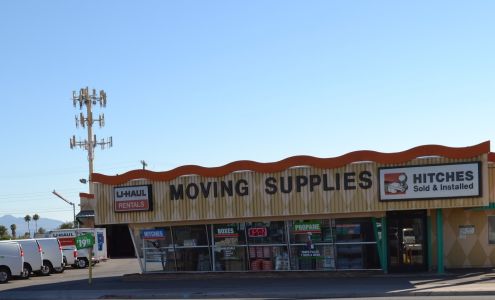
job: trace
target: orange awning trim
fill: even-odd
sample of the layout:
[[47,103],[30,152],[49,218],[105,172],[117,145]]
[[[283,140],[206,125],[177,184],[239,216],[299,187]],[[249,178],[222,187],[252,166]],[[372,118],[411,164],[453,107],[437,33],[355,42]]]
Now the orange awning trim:
[[[218,167],[213,167],[209,168],[195,165],[189,165],[181,166],[171,170],[163,172],[156,172],[140,169],[136,170],[132,170],[123,174],[111,176],[97,173],[93,173],[91,177],[93,182],[101,183],[111,185],[118,185],[136,179],[147,179],[153,181],[169,181],[184,175],[197,175],[205,177],[220,177],[238,171],[251,171],[259,173],[273,173],[280,172],[292,167],[299,166],[310,166],[315,168],[328,169],[339,168],[351,163],[365,161],[370,161],[382,164],[398,164],[406,162],[419,157],[430,156],[438,156],[453,159],[464,159],[486,154],[490,152],[490,142],[486,141],[477,145],[466,147],[450,147],[439,145],[422,145],[405,151],[393,153],[387,153],[365,150],[351,152],[341,156],[330,158],[320,158],[309,156],[295,156],[287,158],[277,162],[263,163],[245,160],[237,161]],[[489,159],[495,162],[495,154],[489,153]]]

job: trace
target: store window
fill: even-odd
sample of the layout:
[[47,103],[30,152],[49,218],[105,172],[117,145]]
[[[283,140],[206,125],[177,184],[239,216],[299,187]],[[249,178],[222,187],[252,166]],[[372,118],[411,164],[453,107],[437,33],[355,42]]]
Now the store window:
[[322,220],[315,220],[293,221],[287,222],[290,229],[290,265],[292,270],[330,270],[335,269],[335,257],[334,236],[333,227],[330,220],[324,219]]
[[157,227],[155,228],[139,229],[139,236],[142,242],[141,245],[141,250],[144,269],[144,272],[169,271],[177,271],[176,260],[176,255],[173,243],[173,238],[169,227]]
[[186,226],[174,227],[172,228],[175,244],[175,256],[177,267],[177,271],[212,271],[212,263],[210,259],[210,248],[208,226],[206,225],[198,225],[196,226]]
[[284,221],[275,221],[273,222],[256,222],[246,223],[246,228],[248,244],[248,250],[249,262],[248,264],[249,270],[256,271],[289,270],[289,257],[287,245],[287,238]]
[[366,218],[364,219],[337,219],[335,222],[337,260],[336,269],[376,269],[380,268],[379,260],[375,236],[373,226],[371,219]]
[[214,258],[213,256],[214,262],[213,266],[215,271],[242,271],[247,270],[246,252],[247,244],[246,246],[245,223],[233,223],[229,224],[218,224],[211,226],[214,243],[213,248]]
[[[380,265],[373,224],[370,217],[358,219],[327,219],[283,221],[267,221],[223,224],[164,227],[134,228],[133,232],[145,272],[175,272],[218,271],[264,271],[313,270],[322,271],[340,269],[379,269]],[[495,216],[489,218],[490,230],[490,243],[495,244]]]
[[488,240],[489,244],[495,244],[495,216],[488,216]]

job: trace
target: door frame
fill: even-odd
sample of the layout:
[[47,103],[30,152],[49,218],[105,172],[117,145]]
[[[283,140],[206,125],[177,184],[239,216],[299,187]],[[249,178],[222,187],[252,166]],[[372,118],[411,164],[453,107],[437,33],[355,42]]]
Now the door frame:
[[427,214],[427,210],[411,210],[409,211],[395,211],[387,212],[386,216],[387,220],[387,232],[390,232],[390,226],[398,222],[399,225],[398,232],[403,228],[404,220],[408,219],[417,218],[421,218],[422,228],[422,241],[423,261],[421,265],[404,265],[399,257],[399,262],[398,266],[391,266],[391,259],[390,242],[387,238],[387,251],[388,271],[393,273],[408,272],[423,272],[428,270],[428,243],[429,243],[428,239]]

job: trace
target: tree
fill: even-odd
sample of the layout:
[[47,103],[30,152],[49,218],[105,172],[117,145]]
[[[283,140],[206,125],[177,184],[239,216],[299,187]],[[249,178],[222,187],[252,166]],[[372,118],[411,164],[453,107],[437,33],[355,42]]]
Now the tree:
[[28,238],[30,235],[30,225],[31,217],[30,215],[26,215],[24,218],[24,219],[28,226]]
[[73,229],[74,227],[74,223],[72,222],[64,222],[66,223],[62,223],[58,228],[59,229]]
[[35,232],[39,231],[38,230],[37,226],[37,222],[39,219],[40,218],[38,214],[34,214],[32,218],[35,223]]
[[0,239],[7,239],[11,237],[8,234],[8,230],[5,226],[1,225],[0,226]]
[[42,228],[44,227],[39,227],[41,228],[38,228],[37,233],[40,234],[45,234],[46,233],[46,229]]
[[16,224],[11,224],[10,227],[13,239],[17,238],[16,237],[16,231],[17,227],[16,229]]

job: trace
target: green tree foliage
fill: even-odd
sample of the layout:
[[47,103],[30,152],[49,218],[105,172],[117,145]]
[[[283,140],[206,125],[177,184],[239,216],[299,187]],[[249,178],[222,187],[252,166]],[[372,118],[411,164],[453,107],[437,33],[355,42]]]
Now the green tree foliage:
[[62,223],[58,228],[59,229],[73,229],[74,227],[74,226],[73,222],[64,222],[66,223]]
[[37,222],[39,219],[40,218],[38,214],[34,214],[32,218],[35,223],[35,232],[38,232],[37,223]]
[[24,219],[28,226],[28,239],[30,236],[30,225],[31,217],[30,215],[26,215],[24,218]]
[[42,228],[44,227],[39,227],[41,228],[38,228],[37,232],[38,234],[42,234],[46,233],[46,229]]
[[17,230],[16,224],[11,224],[10,227],[13,240],[14,239],[16,238],[16,228]]
[[2,225],[0,225],[0,239],[5,240],[5,239],[9,239],[11,238],[9,234],[8,233],[8,228]]

